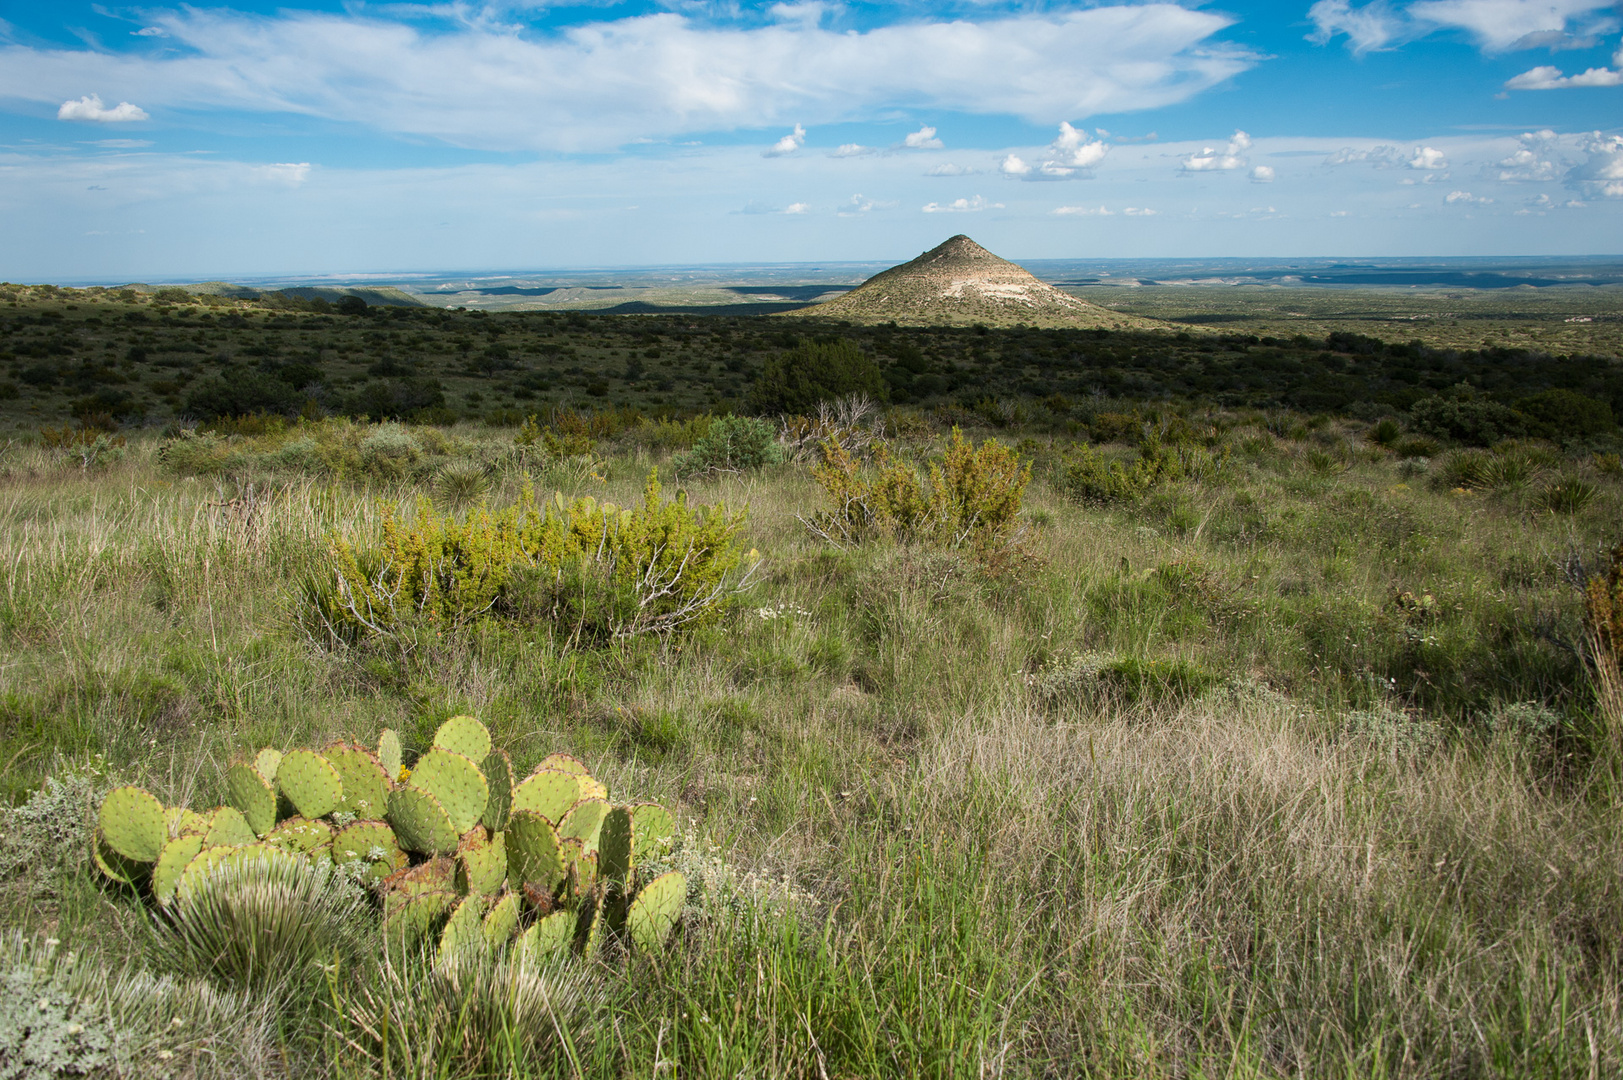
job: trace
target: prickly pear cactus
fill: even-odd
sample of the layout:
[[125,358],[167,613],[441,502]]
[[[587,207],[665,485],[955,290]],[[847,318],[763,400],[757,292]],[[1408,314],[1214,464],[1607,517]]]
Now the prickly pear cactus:
[[463,954],[513,948],[537,959],[556,953],[662,947],[680,916],[687,889],[681,874],[645,875],[675,835],[671,815],[655,804],[616,805],[580,760],[560,753],[548,757],[519,783],[507,753],[492,745],[488,730],[474,717],[457,716],[440,726],[429,749],[407,770],[398,736],[385,730],[376,755],[356,745],[332,742],[323,751],[262,749],[252,759],[231,765],[224,778],[229,804],[201,812],[169,806],[135,786],[115,789],[101,805],[91,855],[106,876],[129,888],[146,889],[160,906],[186,900],[226,866],[249,869],[284,860],[329,860],[353,880],[369,882],[379,901],[384,943],[401,955],[429,949],[440,964]]

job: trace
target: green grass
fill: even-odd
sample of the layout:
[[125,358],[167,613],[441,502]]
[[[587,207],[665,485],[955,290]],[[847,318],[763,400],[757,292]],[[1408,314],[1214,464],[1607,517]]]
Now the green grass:
[[[304,470],[248,436],[230,475],[180,473],[152,435],[132,436],[122,458],[89,466],[39,445],[14,447],[0,465],[0,784],[12,809],[0,825],[5,970],[26,993],[80,1001],[71,1023],[119,1035],[112,1052],[131,1075],[971,1077],[1608,1076],[1623,1068],[1622,806],[1600,712],[1578,656],[1581,575],[1618,536],[1623,484],[1585,459],[1558,459],[1595,492],[1575,514],[1542,509],[1539,484],[1460,493],[1367,443],[1359,423],[1215,413],[1211,450],[1231,453],[1210,480],[1171,480],[1132,502],[1091,508],[1063,500],[1045,470],[1065,449],[1033,434],[1037,468],[1025,502],[1036,563],[992,579],[967,555],[879,542],[836,551],[801,525],[821,496],[803,464],[689,480],[690,500],[749,506],[748,540],[767,558],[764,578],[722,623],[681,636],[581,648],[546,627],[496,621],[331,652],[298,632],[299,582],[325,569],[327,537],[373,538],[386,500],[410,504],[452,462],[478,462],[499,507],[527,482],[628,505],[674,448],[606,436],[587,465],[523,454],[503,429],[410,429],[431,454],[403,472]],[[221,802],[223,765],[261,745],[293,746],[395,726],[416,750],[455,712],[479,714],[522,771],[553,750],[578,754],[620,799],[660,799],[685,833],[676,860],[702,889],[669,953],[610,965],[382,965],[340,903],[310,910],[339,949],[290,1003],[274,988],[236,986],[152,929],[142,901],[101,883],[86,857],[86,831],[97,794],[122,781],[201,807]],[[947,431],[915,415],[897,452],[922,462],[946,448]],[[1553,731],[1497,723],[1507,705],[1532,702],[1558,718]],[[1402,744],[1372,736],[1370,720],[1434,726],[1438,738]]]

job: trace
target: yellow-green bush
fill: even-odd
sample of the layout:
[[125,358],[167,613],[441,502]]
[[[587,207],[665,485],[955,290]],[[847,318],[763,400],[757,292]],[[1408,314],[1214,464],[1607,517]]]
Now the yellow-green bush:
[[330,641],[352,642],[370,634],[393,635],[410,626],[451,629],[488,616],[552,622],[588,637],[621,637],[666,632],[716,617],[741,584],[734,575],[743,559],[736,541],[745,517],[720,505],[689,509],[683,496],[665,502],[655,473],[650,475],[641,508],[622,508],[585,497],[566,504],[560,494],[550,505],[539,505],[528,488],[517,503],[498,512],[482,506],[462,517],[438,514],[427,498],[419,500],[415,519],[408,524],[389,508],[378,546],[359,549],[344,540],[333,541],[330,572],[306,589],[313,628]]
[[829,506],[807,522],[814,532],[842,545],[880,536],[937,543],[952,549],[966,548],[984,556],[1007,550],[1017,537],[1023,493],[1030,479],[1030,466],[1022,464],[1016,452],[991,438],[975,448],[955,427],[943,461],[931,465],[927,479],[907,464],[893,459],[886,444],[876,442],[872,467],[864,468],[835,439],[823,443],[823,462],[811,470],[826,494]]

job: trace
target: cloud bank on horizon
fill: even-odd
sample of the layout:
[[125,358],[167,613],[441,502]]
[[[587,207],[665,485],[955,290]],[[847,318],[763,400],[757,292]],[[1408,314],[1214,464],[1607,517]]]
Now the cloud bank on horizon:
[[[0,276],[92,279],[220,273],[891,257],[936,242],[937,213],[975,213],[977,234],[1013,255],[1584,253],[1616,248],[1623,216],[1623,25],[1617,0],[1353,0],[1234,5],[1225,13],[1175,3],[951,2],[632,2],[554,9],[530,0],[442,5],[228,0],[223,6],[123,9],[69,1],[0,24],[0,225],[14,240],[0,256]],[[86,138],[108,127],[140,138]]]

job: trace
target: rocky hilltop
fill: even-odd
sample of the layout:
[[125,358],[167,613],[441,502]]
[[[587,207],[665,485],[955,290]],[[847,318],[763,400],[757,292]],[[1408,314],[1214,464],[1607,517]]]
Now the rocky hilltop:
[[1041,281],[1024,269],[989,252],[966,235],[959,234],[910,261],[881,272],[843,296],[788,314],[872,324],[894,321],[901,325],[1010,325],[1018,323],[1041,327],[1128,329],[1153,325],[1150,321],[1117,313],[1086,302]]

